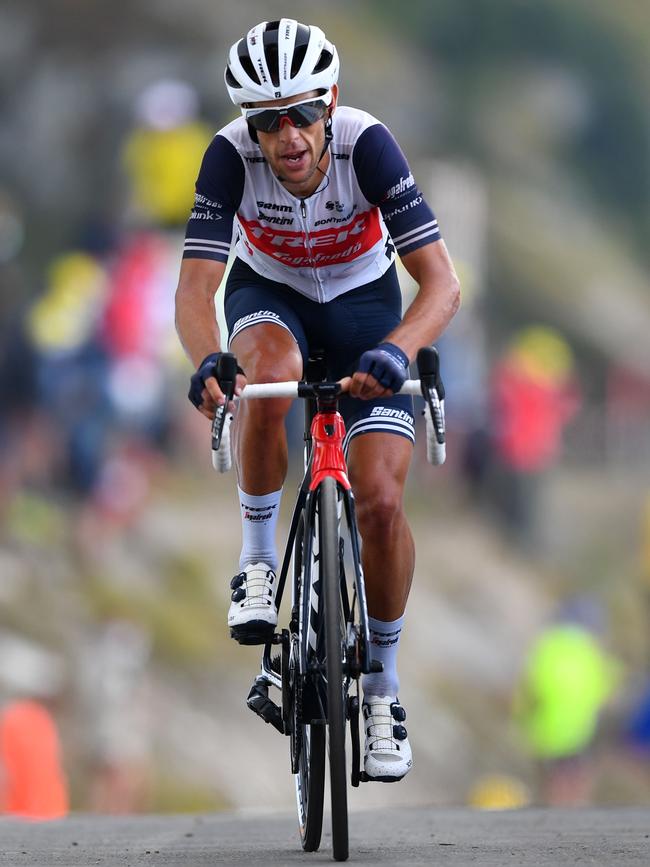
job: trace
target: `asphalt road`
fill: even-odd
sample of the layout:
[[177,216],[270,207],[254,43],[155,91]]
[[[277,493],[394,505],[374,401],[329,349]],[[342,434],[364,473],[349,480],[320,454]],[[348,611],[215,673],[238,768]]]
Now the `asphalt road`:
[[[420,808],[370,811],[351,814],[350,861],[357,865],[473,865],[477,867],[587,865],[618,867],[650,864],[650,812],[642,808],[567,810],[530,809],[505,812],[485,812],[462,809]],[[320,853],[306,854],[300,849],[293,815],[273,813],[245,815],[225,813],[207,816],[94,817],[86,815],[49,823],[29,823],[0,818],[0,864],[15,867],[60,867],[66,865],[103,865],[198,867],[217,864],[276,865],[332,863],[327,818]]]

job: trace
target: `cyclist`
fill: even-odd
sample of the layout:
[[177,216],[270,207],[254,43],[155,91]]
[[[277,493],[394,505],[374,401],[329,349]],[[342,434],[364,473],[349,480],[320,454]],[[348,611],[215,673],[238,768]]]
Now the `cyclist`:
[[[370,780],[400,780],[413,764],[398,693],[397,652],[414,566],[414,544],[403,510],[403,490],[414,443],[413,405],[410,397],[397,395],[417,349],[438,339],[459,306],[459,285],[436,220],[418,188],[403,153],[387,128],[367,112],[338,105],[338,53],[321,29],[286,18],[258,24],[231,47],[225,73],[226,90],[243,115],[219,130],[206,152],[197,180],[195,205],[189,220],[176,303],[177,332],[195,368],[188,397],[208,419],[225,400],[214,372],[221,346],[213,299],[224,275],[235,224],[234,262],[226,280],[224,304],[230,348],[240,363],[236,394],[249,383],[300,379],[311,348],[324,348],[332,378],[352,377],[349,393],[339,406],[346,422],[350,478],[356,500],[369,611],[373,658],[383,661],[383,672],[364,676],[365,771]],[[244,539],[228,617],[232,636],[243,643],[263,643],[277,625],[275,530],[288,457],[284,422],[289,400],[249,401],[238,405],[233,438]],[[403,319],[395,263],[396,253],[420,287]]]

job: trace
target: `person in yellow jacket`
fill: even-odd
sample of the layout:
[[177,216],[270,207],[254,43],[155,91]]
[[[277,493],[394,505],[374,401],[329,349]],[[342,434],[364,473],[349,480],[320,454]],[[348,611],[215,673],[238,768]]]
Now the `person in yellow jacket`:
[[531,647],[515,697],[514,718],[529,752],[538,763],[541,777],[541,794],[544,802],[554,804],[583,804],[589,801],[592,784],[589,750],[595,738],[601,713],[606,704],[613,696],[620,679],[620,666],[601,646],[594,629],[577,618],[567,618],[553,624],[543,630]]
[[138,224],[165,229],[178,228],[186,224],[194,199],[194,184],[204,153],[212,134],[208,126],[198,119],[198,98],[193,88],[187,83],[174,80],[161,80],[150,85],[140,94],[135,107],[136,125],[125,141],[122,154],[122,163],[129,181],[131,218]]

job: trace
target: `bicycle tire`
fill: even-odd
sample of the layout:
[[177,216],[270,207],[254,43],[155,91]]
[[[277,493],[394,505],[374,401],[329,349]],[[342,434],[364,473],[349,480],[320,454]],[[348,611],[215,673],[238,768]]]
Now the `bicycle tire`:
[[[318,850],[321,840],[323,816],[326,761],[326,744],[325,729],[323,725],[305,724],[302,720],[301,692],[298,684],[298,660],[294,657],[292,661],[293,694],[291,698],[293,704],[292,723],[297,729],[291,739],[292,750],[297,740],[299,754],[297,771],[295,775],[296,795],[301,844],[304,851],[312,852]],[[296,536],[294,558],[294,573],[302,589],[305,585],[301,580],[303,561],[304,522],[302,518]],[[299,653],[303,643],[298,641],[294,648]]]
[[349,852],[348,833],[347,784],[345,751],[346,719],[343,679],[344,637],[339,550],[339,523],[337,511],[337,491],[335,479],[326,476],[319,488],[319,520],[321,576],[321,596],[325,634],[327,690],[327,705],[333,858],[338,861],[347,860]]
[[325,728],[321,725],[308,724],[303,726],[301,749],[298,772],[295,776],[298,807],[300,837],[303,850],[309,852],[317,851],[321,842],[324,799],[326,741],[325,736]]

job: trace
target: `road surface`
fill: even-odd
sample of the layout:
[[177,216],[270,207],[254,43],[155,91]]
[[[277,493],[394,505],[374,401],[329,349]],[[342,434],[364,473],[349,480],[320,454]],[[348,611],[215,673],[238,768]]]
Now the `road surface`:
[[[557,867],[561,865],[598,865],[604,867],[648,866],[650,862],[650,812],[641,808],[566,810],[532,809],[498,812],[484,812],[467,809],[412,808],[358,812],[351,814],[350,863],[357,865],[471,865],[475,867]],[[216,864],[277,865],[332,863],[327,816],[321,850],[312,854],[301,852],[293,815],[285,813],[223,813],[206,816],[99,817],[83,815],[52,823],[26,823],[6,818],[0,819],[0,864],[15,867],[60,867],[64,865],[146,867],[205,867]]]

